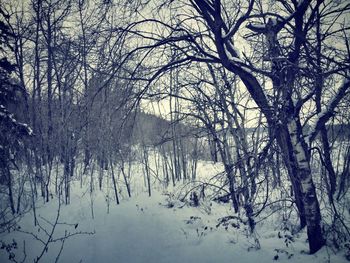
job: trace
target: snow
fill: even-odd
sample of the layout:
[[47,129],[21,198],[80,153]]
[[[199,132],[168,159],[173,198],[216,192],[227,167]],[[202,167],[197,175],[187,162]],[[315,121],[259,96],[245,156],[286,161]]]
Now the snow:
[[233,60],[233,58],[230,52],[228,51],[227,50],[225,47],[224,51],[225,49],[225,53],[229,60]]
[[[229,42],[225,45],[230,45],[230,48],[236,53],[237,57],[236,60],[237,58],[240,62],[240,63],[244,62],[240,59],[241,57],[240,51],[231,43]],[[227,49],[225,46],[225,53],[230,60],[233,59],[234,59],[231,54]]]
[[222,38],[225,39],[228,37],[232,30],[231,28],[226,34],[222,28]]
[[[246,66],[243,61],[239,58],[237,57],[233,57],[227,49],[225,47],[225,53],[230,61],[235,64],[240,64],[238,65],[247,72],[250,73],[252,73],[250,69],[246,67]],[[236,53],[238,54],[237,51]]]
[[233,45],[231,45],[232,49],[234,50],[238,57],[239,58],[241,58],[241,54],[239,50]]
[[23,123],[18,122],[18,124],[22,126],[27,130],[28,134],[29,135],[33,135],[33,130],[31,129],[32,128],[27,125],[29,124]]
[[305,0],[302,0],[298,1],[298,7],[299,7],[303,4]]
[[[67,257],[62,257],[62,262],[67,262],[72,259],[71,255],[76,255],[72,262],[78,262],[82,259],[83,262],[96,262],[96,258],[103,259],[103,262],[199,262],[199,259],[203,262],[214,262],[218,255],[223,254],[222,262],[230,262],[232,257],[234,257],[234,253],[224,253],[228,247],[217,242],[215,236],[210,237],[207,239],[197,235],[197,231],[190,228],[194,226],[185,224],[185,219],[189,219],[193,211],[189,210],[182,212],[179,216],[175,210],[162,207],[158,204],[159,195],[149,199],[145,194],[119,206],[118,208],[113,209],[108,216],[105,211],[96,212],[97,216],[95,220],[94,228],[96,232],[95,236],[88,237],[84,243],[75,243],[75,247],[71,246],[67,244],[66,253]],[[86,251],[83,257],[74,251]],[[195,226],[200,229],[202,222]]]
[[[95,231],[94,235],[72,237],[66,241],[64,249],[59,262],[128,262],[132,263],[151,262],[171,262],[175,263],[190,262],[262,262],[271,262],[273,257],[277,254],[276,249],[284,252],[285,246],[272,230],[264,230],[260,234],[264,237],[261,250],[249,249],[253,241],[241,234],[215,228],[217,216],[227,215],[227,207],[216,205],[214,214],[208,215],[197,209],[189,207],[169,209],[158,202],[164,202],[164,197],[159,192],[150,198],[145,195],[141,195],[117,206],[112,206],[108,215],[106,211],[105,201],[102,195],[96,196],[95,205],[95,219],[91,218],[89,210],[89,202],[77,194],[72,205],[63,208],[62,218],[68,218],[72,223],[79,222],[78,229],[91,230]],[[301,240],[290,248],[293,253],[293,262],[327,262],[324,253],[314,256],[302,254],[300,249],[306,250],[306,243]],[[59,246],[49,249],[42,262],[54,262]],[[30,253],[39,250],[40,243],[27,241],[28,263]],[[288,262],[288,254],[283,252],[278,255],[281,262]],[[41,209],[41,214],[55,214],[47,206]],[[0,256],[1,262],[6,262],[6,259],[2,253]],[[199,218],[192,221],[191,218]],[[304,233],[302,239],[306,238]],[[81,202],[76,202],[79,198]]]
[[275,17],[271,17],[269,23],[271,20],[271,24],[274,26],[278,25],[277,24],[277,19]]
[[33,131],[29,126],[27,127],[28,133],[29,135],[33,135]]
[[293,106],[296,106],[298,104],[299,100],[296,98],[292,96],[291,98],[293,103]]
[[233,62],[238,63],[242,63],[244,62],[240,59],[235,57],[231,57],[230,60]]
[[[88,184],[90,179],[85,177],[86,181],[82,189],[79,181],[72,181],[72,189],[71,204],[61,206],[59,222],[64,223],[57,226],[54,238],[62,237],[66,231],[71,232],[90,232],[95,234],[76,235],[67,239],[58,262],[125,262],[129,263],[154,262],[161,263],[208,262],[260,262],[273,262],[273,258],[277,255],[279,262],[328,262],[330,256],[331,262],[341,262],[342,255],[334,255],[325,248],[315,255],[308,255],[304,252],[308,250],[305,230],[295,236],[295,240],[286,247],[284,233],[279,237],[281,218],[271,216],[268,221],[258,222],[256,235],[260,241],[261,249],[256,249],[254,238],[249,235],[247,227],[243,224],[239,224],[238,228],[222,225],[218,226],[218,219],[233,214],[230,204],[220,204],[206,200],[201,200],[201,207],[191,207],[178,200],[179,189],[187,188],[185,184],[180,183],[177,187],[168,189],[158,186],[152,189],[152,196],[148,197],[145,187],[136,195],[131,198],[122,198],[120,205],[116,205],[112,198],[113,194],[112,190],[106,187],[100,191],[97,186],[97,179],[95,192],[90,196]],[[21,242],[25,239],[27,257],[26,262],[32,262],[42,249],[43,245],[29,235],[18,232],[0,234],[0,240],[11,242],[14,238],[18,243],[19,248],[16,252],[16,259],[20,260],[23,256]],[[37,209],[39,223],[50,231],[50,227],[45,220],[53,222],[57,214],[58,202],[56,197],[48,203],[39,203]],[[203,181],[208,176],[213,176],[222,170],[222,165],[209,162],[200,162],[198,169]],[[46,233],[33,226],[33,217],[32,212],[27,212],[20,222],[21,230],[31,232],[44,238]],[[60,250],[61,242],[57,242],[50,245],[40,262],[54,262]],[[135,192],[144,183],[141,175],[134,183]],[[5,250],[0,250],[0,262],[9,262]],[[93,208],[94,219],[92,216],[91,203]]]
[[252,28],[262,30],[266,29],[266,25],[261,23],[252,23],[250,24],[249,24]]

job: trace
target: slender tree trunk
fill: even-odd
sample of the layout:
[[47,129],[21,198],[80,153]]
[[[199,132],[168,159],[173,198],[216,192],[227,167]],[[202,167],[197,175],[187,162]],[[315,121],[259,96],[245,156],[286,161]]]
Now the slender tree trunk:
[[124,160],[122,160],[121,170],[125,184],[127,189],[129,199],[131,196],[131,194],[130,183],[127,178],[126,176],[124,164]]
[[[47,151],[47,159],[49,166],[50,170],[51,170],[53,158],[52,147],[52,135],[53,131],[52,110],[52,105],[53,91],[52,78],[53,66],[52,62],[53,58],[53,50],[52,52],[53,46],[52,48],[53,34],[52,27],[50,18],[48,18],[47,25],[47,57],[48,55],[47,62],[47,93],[48,103],[47,116],[48,120],[47,139],[47,145],[46,143]],[[47,180],[50,180],[49,176]]]
[[233,170],[233,165],[225,165],[225,172],[226,172],[229,183],[229,190],[232,203],[234,210],[235,213],[238,213],[239,209],[239,204],[235,189],[235,180]]
[[166,186],[170,185],[169,184],[169,175],[168,166],[168,162],[165,150],[163,146],[161,146],[161,149],[160,149],[162,157],[163,163],[162,168],[163,166],[163,174],[165,181]]
[[[110,165],[112,173],[112,179],[114,190],[116,201],[117,205],[119,205],[120,201],[119,203],[119,199],[117,185],[115,177],[114,169],[113,164],[111,159],[110,161]],[[129,196],[130,198],[130,195]]]
[[151,190],[150,173],[149,162],[148,157],[148,153],[146,148],[144,148],[144,155],[145,169],[147,182],[148,192],[149,197],[151,197]]

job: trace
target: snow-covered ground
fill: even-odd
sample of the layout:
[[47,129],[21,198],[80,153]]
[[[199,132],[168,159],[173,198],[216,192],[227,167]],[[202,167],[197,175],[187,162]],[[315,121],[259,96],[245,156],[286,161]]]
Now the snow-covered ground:
[[[146,190],[130,198],[123,198],[118,206],[113,199],[113,192],[105,189],[101,191],[96,189],[91,196],[88,187],[80,188],[80,182],[72,182],[71,205],[61,205],[57,228],[56,227],[52,240],[75,233],[83,233],[78,235],[73,235],[65,240],[63,249],[57,262],[112,262],[127,263],[148,262],[152,263],[221,262],[272,262],[276,261],[281,262],[346,262],[341,252],[335,255],[329,248],[325,247],[315,255],[307,255],[308,247],[305,232],[299,233],[289,240],[281,230],[280,225],[273,216],[258,224],[256,228],[256,237],[261,245],[258,250],[255,238],[249,235],[246,226],[238,220],[233,219],[219,225],[219,219],[233,214],[229,204],[220,204],[208,201],[203,201],[200,207],[192,207],[172,197],[172,193],[177,192],[183,186],[179,185],[175,189],[167,190],[161,187],[152,190],[152,196],[148,197]],[[20,229],[14,232],[1,234],[0,239],[7,244],[11,243],[15,240],[18,248],[10,250],[16,255],[15,259],[20,262],[24,258],[23,241],[25,239],[25,246],[26,262],[31,262],[43,252],[44,245],[33,236],[39,237],[46,241],[52,228],[49,222],[54,223],[57,215],[58,205],[58,200],[56,196],[48,203],[38,204],[37,215],[42,229],[33,226],[33,215],[31,211],[24,215],[19,223]],[[58,240],[50,245],[39,262],[54,262],[59,254],[62,242]],[[0,249],[0,262],[9,262],[9,253],[4,249]],[[216,172],[216,168],[202,166],[201,171]]]

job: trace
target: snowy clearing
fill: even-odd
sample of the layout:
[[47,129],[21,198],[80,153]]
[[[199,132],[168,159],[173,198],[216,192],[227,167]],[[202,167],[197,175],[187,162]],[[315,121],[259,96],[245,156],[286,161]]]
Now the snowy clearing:
[[[278,238],[278,228],[274,229],[274,222],[265,221],[263,225],[259,225],[257,232],[262,249],[255,249],[254,239],[248,236],[247,228],[242,224],[237,223],[240,228],[222,225],[218,226],[218,219],[233,214],[229,204],[209,203],[210,210],[202,207],[191,207],[180,202],[169,208],[168,195],[156,190],[150,198],[144,193],[123,201],[117,206],[113,201],[108,205],[105,193],[96,190],[93,195],[93,206],[94,220],[91,211],[91,199],[89,193],[79,188],[77,181],[73,186],[71,205],[61,207],[59,222],[75,225],[79,223],[76,229],[67,225],[59,226],[53,238],[63,236],[65,230],[70,231],[94,232],[94,234],[79,235],[68,238],[58,262],[123,262],[127,263],[150,262],[167,262],[171,263],[184,262],[272,262],[277,258],[278,262],[344,262],[342,255],[335,255],[325,247],[315,255],[306,254],[308,249],[306,234],[302,233],[287,247],[284,238]],[[32,237],[26,234],[16,232],[9,234],[1,234],[0,239],[10,242],[14,239],[18,242],[19,248],[14,251],[19,261],[23,256],[23,248],[21,240],[25,239],[27,258],[25,262],[32,262],[42,249],[43,245]],[[54,222],[57,212],[57,199],[53,199],[50,203],[43,204],[37,211],[38,215],[43,218],[39,222],[45,223],[44,219]],[[44,262],[55,262],[61,246],[61,242],[57,242],[50,245],[42,260]],[[20,222],[21,230],[41,234],[33,225],[33,219],[32,212],[28,212]],[[1,262],[8,262],[8,254],[2,249],[0,255]]]

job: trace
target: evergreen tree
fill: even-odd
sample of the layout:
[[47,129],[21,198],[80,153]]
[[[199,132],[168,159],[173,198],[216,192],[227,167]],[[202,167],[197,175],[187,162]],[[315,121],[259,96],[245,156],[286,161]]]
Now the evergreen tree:
[[23,145],[25,137],[29,136],[32,132],[27,124],[17,121],[13,108],[15,108],[10,106],[18,105],[22,92],[20,92],[21,86],[17,84],[12,74],[13,74],[16,69],[16,65],[10,62],[10,58],[14,51],[11,44],[14,37],[8,25],[4,23],[6,15],[0,7],[0,14],[2,18],[0,21],[0,96],[0,170],[0,183],[8,186],[10,206],[13,213],[15,212],[14,207],[12,189],[11,167],[16,166],[15,159],[15,154]]

